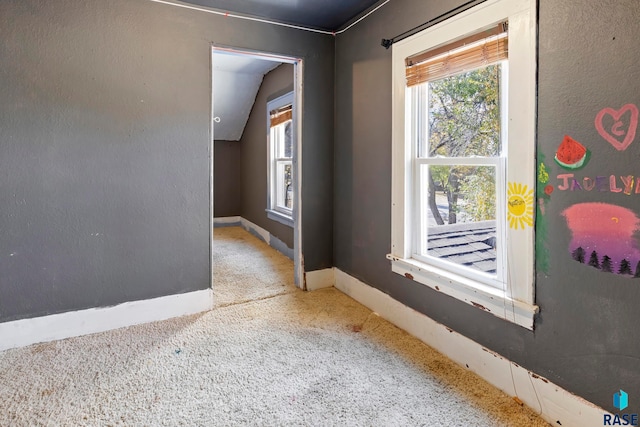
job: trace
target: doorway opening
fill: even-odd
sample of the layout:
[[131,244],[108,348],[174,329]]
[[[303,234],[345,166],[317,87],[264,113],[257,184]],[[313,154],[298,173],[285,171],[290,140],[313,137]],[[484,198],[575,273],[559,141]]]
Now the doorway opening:
[[[242,226],[277,250],[293,259],[293,282],[300,290],[305,288],[301,239],[302,221],[301,179],[302,125],[302,59],[271,53],[251,51],[227,47],[211,46],[211,65],[210,194],[210,243],[211,285],[215,287],[214,244],[214,228],[226,222],[233,223],[240,221]],[[223,146],[231,152],[240,152],[241,174],[234,170],[234,164],[220,157]],[[291,70],[290,83],[283,87],[281,77]],[[268,76],[274,73],[270,81],[279,79],[277,84],[264,88]],[[282,107],[273,108],[274,102],[288,100]],[[222,175],[225,169],[231,171],[232,175]]]

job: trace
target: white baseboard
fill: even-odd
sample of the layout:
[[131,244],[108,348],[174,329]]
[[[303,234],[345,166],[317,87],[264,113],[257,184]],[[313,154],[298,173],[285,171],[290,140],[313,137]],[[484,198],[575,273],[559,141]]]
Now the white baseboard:
[[242,217],[241,218],[241,224],[244,229],[255,235],[260,238],[268,244],[271,245],[271,241],[272,237],[271,233],[267,230]]
[[324,288],[333,287],[335,283],[334,268],[330,268],[326,269],[307,272],[305,272],[306,290],[311,291]]
[[214,218],[214,227],[217,226],[224,226],[240,224],[242,219],[240,216],[231,216],[229,217],[218,217]]
[[461,366],[466,367],[509,395],[516,397],[539,414],[545,420],[555,426],[574,426],[579,427],[603,425],[603,415],[611,413],[563,389],[544,378],[524,368],[485,348],[479,344],[399,302],[386,294],[335,268],[335,287],[402,329],[448,357]]
[[271,236],[270,232],[246,219],[240,216],[231,216],[229,217],[218,217],[214,218],[214,227],[239,226],[251,233],[265,242],[265,243],[270,244]]
[[214,227],[235,226],[240,226],[247,231],[262,240],[276,250],[293,260],[294,258],[294,252],[293,248],[289,248],[286,244],[275,236],[274,236],[267,230],[240,216],[233,216],[231,217],[222,217],[214,218]]
[[34,344],[90,334],[145,323],[208,311],[213,307],[213,294],[211,289],[161,297],[145,300],[128,302],[109,307],[88,309],[8,322],[0,323],[0,351]]

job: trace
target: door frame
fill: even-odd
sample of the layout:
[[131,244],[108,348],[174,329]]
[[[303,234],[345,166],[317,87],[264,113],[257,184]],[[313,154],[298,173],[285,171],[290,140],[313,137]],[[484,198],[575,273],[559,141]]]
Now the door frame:
[[293,149],[293,158],[292,162],[294,170],[293,214],[294,246],[293,250],[294,256],[294,283],[299,289],[306,290],[306,282],[304,278],[304,261],[302,249],[302,155],[303,87],[303,59],[292,56],[275,53],[218,45],[212,43],[210,47],[210,90],[211,94],[210,117],[210,139],[209,146],[210,160],[209,164],[210,172],[210,243],[210,286],[213,290],[214,274],[213,246],[214,242],[214,148],[216,119],[214,105],[214,52],[221,52],[250,57],[258,59],[290,64],[294,65],[294,100],[292,108],[292,115],[294,119],[293,135],[295,142]]

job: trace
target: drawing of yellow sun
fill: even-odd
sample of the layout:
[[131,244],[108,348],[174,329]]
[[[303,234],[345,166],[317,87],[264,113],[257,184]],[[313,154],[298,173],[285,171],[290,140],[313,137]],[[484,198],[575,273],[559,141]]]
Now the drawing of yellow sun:
[[533,226],[533,189],[528,189],[527,185],[516,183],[508,183],[508,213],[507,217],[510,227],[516,229],[522,228],[523,230],[527,226]]

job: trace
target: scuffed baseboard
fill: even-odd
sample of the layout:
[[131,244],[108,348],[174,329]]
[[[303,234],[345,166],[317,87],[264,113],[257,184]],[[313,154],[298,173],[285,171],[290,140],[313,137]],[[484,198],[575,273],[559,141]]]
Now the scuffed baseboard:
[[603,415],[611,413],[565,390],[546,379],[533,373],[473,341],[392,298],[386,294],[335,268],[335,283],[336,288],[367,307],[384,318],[448,357],[461,366],[466,367],[509,395],[517,398],[535,411],[550,424],[563,427],[572,426],[579,427],[603,425]]
[[161,297],[145,300],[127,302],[110,307],[94,308],[8,322],[0,323],[0,351],[40,343],[96,333],[115,329],[208,311],[213,307],[213,294],[211,289]]

